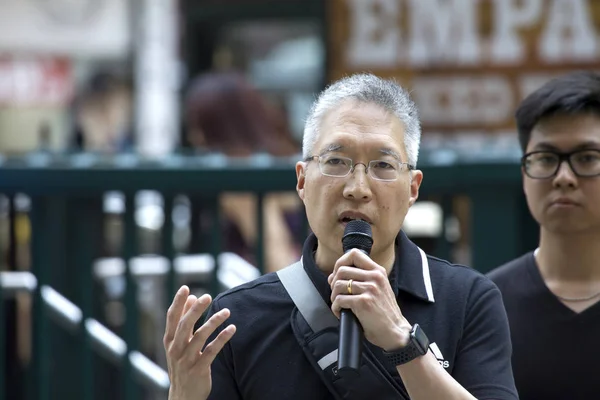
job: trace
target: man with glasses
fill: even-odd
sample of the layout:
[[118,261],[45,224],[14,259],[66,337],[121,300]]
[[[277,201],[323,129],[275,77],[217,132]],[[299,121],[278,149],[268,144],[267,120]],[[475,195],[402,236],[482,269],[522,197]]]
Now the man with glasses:
[[540,238],[538,248],[492,271],[489,276],[501,290],[509,319],[513,346],[513,365],[517,389],[522,400],[585,399],[599,398],[600,386],[599,371],[600,339],[600,75],[592,72],[573,72],[550,81],[527,97],[518,108],[516,115],[520,143],[525,154],[522,158],[523,186],[530,212],[540,226]]
[[[321,93],[308,115],[303,138],[303,160],[296,164],[297,191],[304,204],[312,232],[306,240],[300,262],[223,293],[212,300],[206,295],[196,300],[186,287],[181,288],[169,309],[164,340],[171,382],[170,399],[318,400],[323,399],[517,399],[510,362],[511,349],[508,325],[500,293],[491,281],[474,270],[426,255],[401,230],[407,211],[416,200],[423,175],[416,167],[420,138],[420,127],[416,107],[406,91],[394,82],[364,73],[340,80]],[[337,371],[340,309],[351,309],[365,332],[359,373],[351,378]],[[344,253],[341,241],[347,224],[354,220],[366,221],[372,232],[373,245],[369,256],[356,249]],[[207,321],[194,333],[193,325],[210,305]],[[290,280],[290,271],[300,271],[299,279]]]

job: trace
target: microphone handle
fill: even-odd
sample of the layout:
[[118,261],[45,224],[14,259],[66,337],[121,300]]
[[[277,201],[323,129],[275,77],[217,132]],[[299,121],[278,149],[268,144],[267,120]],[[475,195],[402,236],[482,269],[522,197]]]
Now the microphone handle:
[[[340,330],[338,352],[338,374],[343,377],[353,377],[358,376],[361,362],[362,352],[363,329],[358,319],[350,309],[342,309],[340,319]],[[364,254],[369,255],[369,252],[360,249]],[[351,250],[346,248],[345,253]]]
[[363,330],[356,316],[348,309],[342,309],[340,320],[340,331],[338,353],[338,373],[343,377],[352,377],[358,375],[361,361],[362,351]]

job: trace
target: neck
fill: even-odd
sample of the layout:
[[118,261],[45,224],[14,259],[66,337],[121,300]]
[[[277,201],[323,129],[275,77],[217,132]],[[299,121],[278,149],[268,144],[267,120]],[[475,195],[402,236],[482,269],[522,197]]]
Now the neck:
[[578,234],[559,234],[547,231],[542,228],[540,238],[540,245],[536,258],[542,275],[547,279],[557,279],[563,281],[600,281],[600,240],[600,232],[591,234],[589,232]]
[[[333,272],[336,262],[342,256],[339,253],[328,251],[324,246],[318,245],[315,256],[315,262],[319,269],[326,274],[329,274]],[[395,246],[392,246],[384,251],[378,252],[372,252],[369,257],[377,264],[384,267],[388,275],[389,275],[392,269],[395,258]]]

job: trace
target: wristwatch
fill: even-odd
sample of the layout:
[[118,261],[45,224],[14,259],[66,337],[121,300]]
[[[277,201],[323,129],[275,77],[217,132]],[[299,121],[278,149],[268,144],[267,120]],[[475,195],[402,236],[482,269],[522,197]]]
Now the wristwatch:
[[429,340],[419,325],[415,323],[411,330],[408,344],[401,349],[389,352],[383,351],[385,357],[392,365],[396,366],[404,364],[409,362],[416,358],[426,354],[429,347]]

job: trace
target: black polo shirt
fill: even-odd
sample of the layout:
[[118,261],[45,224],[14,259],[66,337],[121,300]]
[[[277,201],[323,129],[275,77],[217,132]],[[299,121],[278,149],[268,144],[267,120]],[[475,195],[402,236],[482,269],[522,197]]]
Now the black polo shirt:
[[[409,323],[420,323],[431,343],[430,349],[444,368],[464,387],[478,399],[517,399],[511,368],[511,346],[507,319],[499,290],[490,280],[473,269],[428,256],[401,232],[396,241],[396,260],[390,275],[390,282],[402,311]],[[290,317],[295,306],[275,273],[271,273],[216,296],[209,312],[209,316],[224,308],[230,309],[231,316],[227,323],[236,324],[237,332],[217,357],[212,367],[213,388],[209,399],[229,400],[334,399],[307,358],[291,330]],[[327,276],[316,267],[313,254],[317,246],[317,238],[312,234],[305,242],[302,256],[304,268],[326,303],[331,305]],[[387,366],[390,372],[401,384],[401,379],[393,366]],[[369,344],[377,356],[381,358],[381,349]],[[379,398],[377,386],[372,388],[373,398]]]
[[562,400],[566,399],[583,400],[600,398],[600,367],[596,359],[600,353],[600,301],[578,314],[566,306],[549,290],[541,274],[533,252],[529,252],[491,271],[488,275],[497,285],[502,293],[510,324],[513,349],[512,362],[515,380],[521,400]]

